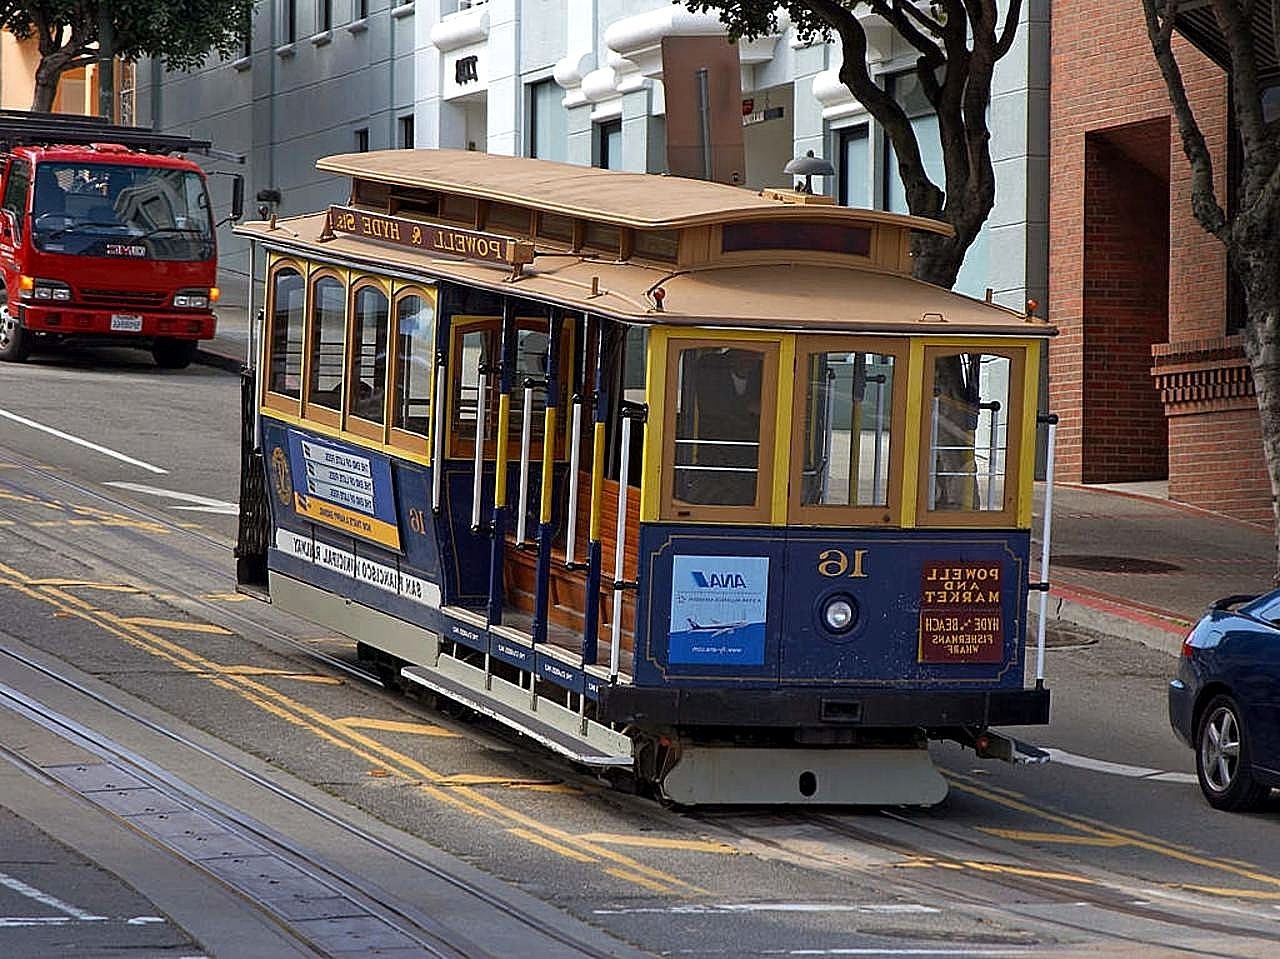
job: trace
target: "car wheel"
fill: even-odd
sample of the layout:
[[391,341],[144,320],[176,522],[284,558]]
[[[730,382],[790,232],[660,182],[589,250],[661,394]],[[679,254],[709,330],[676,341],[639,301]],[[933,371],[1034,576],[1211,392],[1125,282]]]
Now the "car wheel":
[[197,341],[168,338],[158,338],[154,343],[152,349],[153,356],[157,365],[165,369],[183,369],[190,365],[195,356],[197,349]]
[[[20,324],[17,318],[10,312],[7,302],[0,303],[0,360],[11,362],[22,362],[26,360],[31,348],[30,335]],[[0,291],[0,297],[4,292]]]
[[1249,743],[1240,708],[1231,696],[1221,695],[1212,699],[1202,714],[1197,733],[1197,771],[1200,787],[1209,804],[1218,810],[1243,811],[1257,807],[1267,796],[1270,790],[1253,778]]

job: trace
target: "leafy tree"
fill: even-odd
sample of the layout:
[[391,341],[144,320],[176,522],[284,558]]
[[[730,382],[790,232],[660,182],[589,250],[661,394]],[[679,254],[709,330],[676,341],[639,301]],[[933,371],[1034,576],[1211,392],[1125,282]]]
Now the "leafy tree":
[[1251,370],[1260,414],[1264,453],[1273,493],[1273,511],[1280,493],[1280,228],[1280,125],[1265,108],[1259,66],[1273,57],[1272,41],[1253,29],[1253,17],[1265,11],[1275,25],[1275,4],[1259,4],[1252,0],[1209,0],[1229,57],[1230,108],[1237,133],[1240,163],[1229,205],[1216,195],[1212,157],[1191,103],[1171,44],[1181,0],[1143,0],[1149,38],[1168,91],[1191,172],[1192,210],[1200,225],[1223,244],[1228,261],[1243,286],[1246,316],[1242,340]]
[[224,56],[236,52],[250,29],[254,0],[63,0],[0,0],[0,26],[24,40],[36,37],[41,58],[36,70],[32,110],[51,110],[61,75],[96,60],[101,18],[106,12],[112,29],[112,45],[116,56],[133,61],[145,56],[162,57],[167,67],[179,69],[201,66],[211,51]]
[[[953,285],[965,255],[994,207],[995,180],[989,145],[988,113],[995,65],[1012,47],[1022,0],[1009,0],[1002,18],[995,0],[935,0],[925,8],[911,0],[733,0],[685,0],[694,11],[716,10],[729,28],[731,37],[752,39],[777,30],[775,8],[785,9],[802,38],[838,36],[843,52],[839,78],[881,126],[892,143],[911,214],[948,222],[955,230],[953,238],[916,232],[912,239],[915,277],[949,288]],[[945,176],[943,184],[935,184],[926,172],[916,134],[903,107],[872,78],[867,61],[868,38],[859,16],[863,12],[875,13],[918,53],[915,70],[923,91],[937,116]]]

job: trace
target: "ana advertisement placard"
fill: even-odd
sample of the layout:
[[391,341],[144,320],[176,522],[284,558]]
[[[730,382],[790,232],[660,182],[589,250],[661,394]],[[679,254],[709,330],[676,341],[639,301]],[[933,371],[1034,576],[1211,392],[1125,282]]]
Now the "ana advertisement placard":
[[288,434],[294,508],[297,513],[313,520],[394,549],[400,548],[389,459],[341,446],[290,430]]
[[762,665],[764,661],[766,616],[768,596],[769,557],[699,556],[677,556],[673,558],[671,611],[668,657],[671,664],[706,665]]

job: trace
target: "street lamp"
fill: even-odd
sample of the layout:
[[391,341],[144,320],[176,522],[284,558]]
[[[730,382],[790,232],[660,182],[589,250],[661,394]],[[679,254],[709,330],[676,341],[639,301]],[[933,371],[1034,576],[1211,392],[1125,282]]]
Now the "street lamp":
[[835,169],[829,161],[815,156],[813,150],[808,150],[805,156],[795,158],[788,162],[784,168],[785,173],[805,177],[804,185],[796,187],[797,192],[813,194],[811,180],[812,176],[831,176],[835,174]]

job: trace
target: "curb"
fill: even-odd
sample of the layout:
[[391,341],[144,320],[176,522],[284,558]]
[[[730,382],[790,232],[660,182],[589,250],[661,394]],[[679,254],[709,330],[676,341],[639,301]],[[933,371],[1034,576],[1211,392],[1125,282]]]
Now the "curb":
[[[1048,616],[1050,622],[1062,622],[1086,628],[1110,636],[1132,641],[1173,656],[1180,655],[1182,643],[1193,622],[1167,612],[1146,607],[1106,594],[1076,587],[1055,586],[1051,590]],[[1034,621],[1036,612],[1032,608],[1030,619]]]
[[200,365],[221,369],[228,372],[239,374],[244,366],[243,358],[201,348],[197,348],[193,362]]

